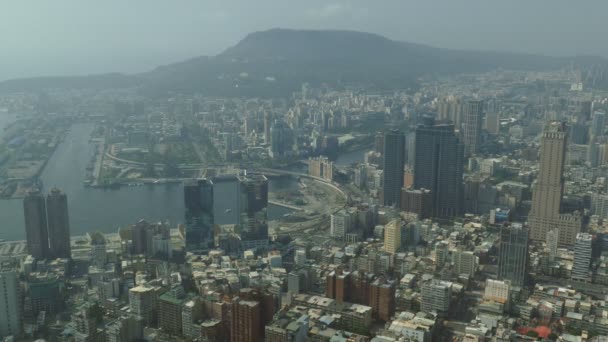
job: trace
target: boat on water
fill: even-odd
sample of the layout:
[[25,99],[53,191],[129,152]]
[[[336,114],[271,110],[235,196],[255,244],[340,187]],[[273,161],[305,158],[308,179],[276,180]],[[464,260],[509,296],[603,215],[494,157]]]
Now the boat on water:
[[232,209],[227,209],[226,208],[225,213],[229,213],[232,212]]

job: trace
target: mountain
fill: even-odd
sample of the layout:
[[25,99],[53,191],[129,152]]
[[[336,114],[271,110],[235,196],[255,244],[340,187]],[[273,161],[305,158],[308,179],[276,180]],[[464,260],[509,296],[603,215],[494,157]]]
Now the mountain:
[[552,57],[518,53],[450,50],[391,40],[375,34],[351,31],[324,30],[320,31],[308,30],[271,29],[250,34],[234,46],[216,56],[195,58],[182,62],[159,67],[148,72],[134,75],[113,74],[109,75],[57,78],[40,78],[0,82],[0,90],[36,89],[49,87],[72,88],[136,87],[144,94],[165,94],[173,92],[198,92],[214,95],[272,96],[289,94],[306,82],[314,84],[364,84],[382,89],[403,88],[413,85],[417,77],[429,75],[442,75],[467,72],[482,72],[499,68],[526,70],[549,70],[572,65],[584,67],[606,65],[606,60],[596,57]]

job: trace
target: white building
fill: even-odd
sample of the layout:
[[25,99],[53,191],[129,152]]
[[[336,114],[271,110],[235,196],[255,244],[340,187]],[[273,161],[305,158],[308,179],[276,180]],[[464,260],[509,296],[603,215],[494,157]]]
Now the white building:
[[503,304],[508,302],[510,293],[510,285],[509,281],[505,281],[489,279],[486,281],[486,285],[484,295],[484,299],[487,300],[498,302]]
[[576,280],[583,281],[590,281],[589,272],[589,268],[591,260],[592,252],[592,235],[585,233],[577,233],[574,249],[574,258],[571,277]]
[[330,233],[331,237],[340,240],[344,240],[346,234],[351,230],[352,224],[352,219],[351,214],[345,210],[341,210],[336,213],[331,215],[331,220]]
[[596,215],[603,219],[608,218],[608,194],[599,194],[595,193],[591,195],[591,214]]
[[296,249],[294,257],[294,262],[296,266],[303,266],[306,264],[307,258],[306,254],[306,250],[301,248],[297,248],[299,249]]
[[401,245],[401,232],[402,226],[400,220],[394,220],[386,224],[384,231],[384,249],[387,253],[394,254],[400,249]]
[[132,313],[143,318],[144,324],[148,324],[153,321],[157,313],[156,311],[159,288],[140,285],[129,290],[129,306]]
[[469,251],[456,251],[453,257],[454,267],[455,273],[459,275],[461,274],[465,274],[469,276],[473,276],[476,271],[478,263],[478,258],[473,252]]
[[556,229],[552,229],[554,230],[550,230],[547,234],[546,241],[547,248],[549,253],[549,257],[551,261],[555,260],[558,254],[559,231]]
[[447,315],[450,308],[451,297],[452,293],[452,283],[443,281],[434,280],[423,283],[421,292],[422,296],[421,306],[421,310],[427,313],[435,312],[439,315]]

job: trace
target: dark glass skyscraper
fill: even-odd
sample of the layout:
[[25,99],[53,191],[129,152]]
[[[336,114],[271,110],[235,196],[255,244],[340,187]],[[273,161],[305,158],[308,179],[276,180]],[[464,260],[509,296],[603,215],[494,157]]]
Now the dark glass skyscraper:
[[23,203],[26,234],[28,252],[37,259],[44,259],[50,257],[49,249],[47,227],[47,220],[45,199],[41,192],[37,191],[30,191],[24,199]]
[[498,265],[498,280],[509,280],[513,286],[522,286],[525,284],[528,250],[528,245],[529,233],[528,229],[519,223],[514,223],[510,224],[506,224],[501,228],[500,239]]
[[483,114],[483,102],[478,100],[470,100],[465,104],[464,109],[463,132],[465,152],[466,157],[476,154],[481,143],[481,134]]
[[243,249],[265,248],[268,243],[268,228],[267,217],[268,195],[268,180],[264,175],[258,174],[251,174],[247,175],[238,175],[239,189],[239,197],[238,201],[241,244]]
[[55,258],[71,258],[70,235],[70,228],[68,212],[67,195],[55,187],[51,191],[47,197],[46,202],[49,242],[50,254]]
[[432,201],[432,217],[448,218],[460,215],[462,210],[462,189],[463,145],[455,133],[453,124],[441,124],[435,125],[433,118],[425,118],[425,123],[416,129],[414,183],[416,189],[427,189],[431,191]]
[[401,190],[403,186],[404,172],[405,138],[404,134],[397,130],[391,130],[385,134],[383,147],[384,167],[383,202],[385,206],[399,206]]
[[213,212],[213,184],[211,180],[204,179],[190,181],[184,185],[184,198],[186,211],[185,216],[185,225],[186,249],[190,251],[201,250],[207,250],[212,246],[213,238],[214,215]]
[[272,158],[282,158],[290,154],[293,150],[294,138],[292,129],[288,125],[288,124],[281,120],[276,120],[272,126],[270,130],[271,139],[270,154]]

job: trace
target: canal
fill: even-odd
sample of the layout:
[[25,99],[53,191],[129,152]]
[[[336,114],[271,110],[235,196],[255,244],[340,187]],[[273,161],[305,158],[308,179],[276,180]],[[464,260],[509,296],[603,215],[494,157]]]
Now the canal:
[[[65,139],[57,148],[42,173],[41,178],[46,192],[53,187],[58,187],[67,194],[72,235],[80,235],[92,231],[100,231],[106,233],[116,232],[118,227],[130,225],[142,218],[150,221],[169,220],[172,224],[182,223],[184,214],[183,191],[183,184],[159,184],[107,189],[89,188],[83,186],[86,166],[92,155],[94,147],[89,141],[90,135],[94,127],[93,124],[81,123],[73,125]],[[0,239],[17,240],[25,238],[22,200],[0,200]],[[223,224],[233,223],[237,215],[233,198],[237,185],[232,182],[221,182],[214,187],[215,201],[215,215],[216,223]],[[296,179],[283,179],[269,181],[269,191],[274,192],[297,188]],[[276,219],[292,211],[289,209],[269,204],[269,219]]]

